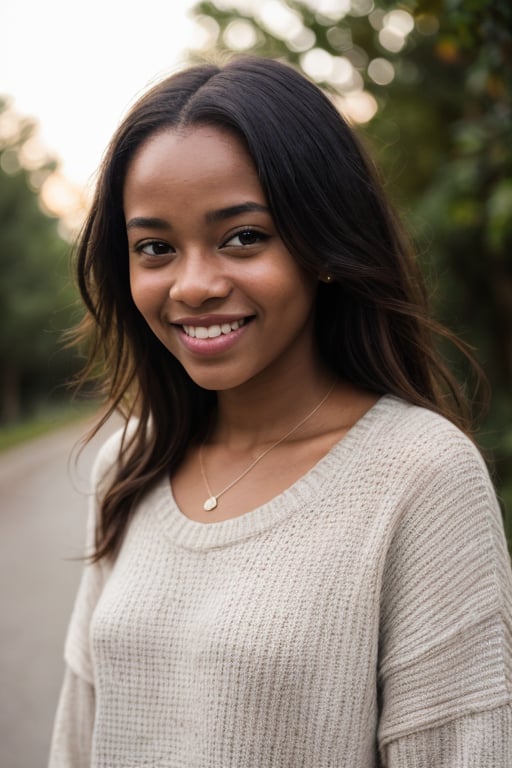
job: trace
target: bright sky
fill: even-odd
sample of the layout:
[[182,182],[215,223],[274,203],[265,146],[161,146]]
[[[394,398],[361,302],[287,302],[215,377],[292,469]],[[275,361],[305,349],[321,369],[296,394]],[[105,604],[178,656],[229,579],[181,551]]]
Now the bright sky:
[[[192,21],[188,13],[196,0],[0,0],[0,95],[11,96],[17,113],[36,118],[40,125],[39,141],[60,163],[61,171],[45,181],[41,190],[42,200],[49,209],[65,218],[67,228],[73,230],[80,222],[89,199],[83,189],[90,191],[104,151],[116,127],[134,100],[154,82],[184,64],[188,48],[201,48],[207,41],[209,32]],[[363,89],[363,79],[348,59],[314,46],[314,36],[304,25],[302,17],[280,0],[237,0],[237,7],[248,7],[271,33],[286,40],[293,50],[302,51],[301,65],[307,74],[318,81],[329,80],[340,92],[337,104],[349,119],[360,123],[370,120],[378,107],[374,97]],[[414,25],[413,16],[402,10],[372,12],[372,0],[310,0],[311,4],[333,19],[333,24],[357,6],[356,15],[367,13],[384,49],[394,52],[400,51]],[[243,19],[232,22],[226,31],[228,45],[241,51],[253,45],[254,28]],[[389,83],[394,76],[393,65],[381,56],[368,63],[368,76],[381,85]]]
[[48,0],[2,0],[0,4],[0,94],[12,96],[17,112],[37,119],[41,124],[40,138],[49,151],[60,159],[64,176],[78,185],[86,185],[96,170],[104,150],[118,123],[135,98],[155,80],[179,67],[185,49],[193,43],[194,26],[187,14],[194,0]]

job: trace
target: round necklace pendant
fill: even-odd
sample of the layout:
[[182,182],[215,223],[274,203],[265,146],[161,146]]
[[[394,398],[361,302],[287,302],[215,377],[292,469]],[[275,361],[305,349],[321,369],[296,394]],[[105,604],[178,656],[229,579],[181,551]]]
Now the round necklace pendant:
[[211,511],[217,507],[217,500],[215,496],[211,496],[204,502],[203,507],[205,511]]

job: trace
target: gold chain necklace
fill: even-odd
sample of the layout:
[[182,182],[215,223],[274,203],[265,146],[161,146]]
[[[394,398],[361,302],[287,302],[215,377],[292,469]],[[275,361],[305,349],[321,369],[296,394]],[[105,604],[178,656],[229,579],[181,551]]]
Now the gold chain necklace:
[[213,493],[209,485],[204,468],[202,453],[204,444],[200,445],[198,454],[201,473],[204,483],[209,495],[202,506],[205,511],[212,511],[217,507],[219,498],[223,495],[242,479],[271,451],[283,442],[304,424],[318,411],[328,398],[334,389],[335,383],[334,381],[328,391],[317,404],[304,418],[277,441],[264,451],[239,475],[217,494]]

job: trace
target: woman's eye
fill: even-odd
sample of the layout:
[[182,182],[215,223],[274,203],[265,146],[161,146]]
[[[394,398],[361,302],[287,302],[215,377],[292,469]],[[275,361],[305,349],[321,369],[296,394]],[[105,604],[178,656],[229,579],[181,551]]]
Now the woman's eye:
[[142,253],[148,256],[155,257],[166,255],[172,252],[172,248],[167,243],[159,241],[149,241],[141,244],[135,249],[140,253]]
[[238,232],[227,240],[224,244],[226,246],[249,246],[266,240],[268,236],[256,230],[247,229]]

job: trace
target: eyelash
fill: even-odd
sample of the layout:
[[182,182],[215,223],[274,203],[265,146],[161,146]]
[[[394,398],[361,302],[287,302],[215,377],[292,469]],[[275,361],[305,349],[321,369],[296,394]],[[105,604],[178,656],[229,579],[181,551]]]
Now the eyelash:
[[[167,255],[173,251],[172,246],[162,241],[158,240],[149,240],[151,241],[146,241],[139,244],[135,247],[135,252],[149,257],[156,258]],[[145,249],[152,247],[154,248],[156,246],[161,246],[167,250],[161,253],[147,253]]]
[[[265,234],[258,230],[246,227],[233,234],[223,243],[222,247],[247,247],[255,244],[267,240],[269,236]],[[248,235],[254,238],[254,242],[244,244],[242,241],[239,245],[232,246],[228,246],[229,243],[236,238],[240,238],[245,235]]]
[[[233,234],[225,241],[222,243],[221,247],[231,247],[240,248],[249,247],[258,243],[267,240],[269,236],[255,229],[249,228],[244,228]],[[152,258],[156,258],[169,255],[169,254],[175,252],[171,245],[163,241],[157,240],[149,240],[141,243],[134,248],[136,252]],[[159,247],[163,248],[162,252],[148,253],[146,249],[151,248],[155,249],[155,247]],[[242,240],[243,236],[248,236],[254,238],[253,242],[243,243]],[[228,245],[236,238],[240,239],[239,244]]]

